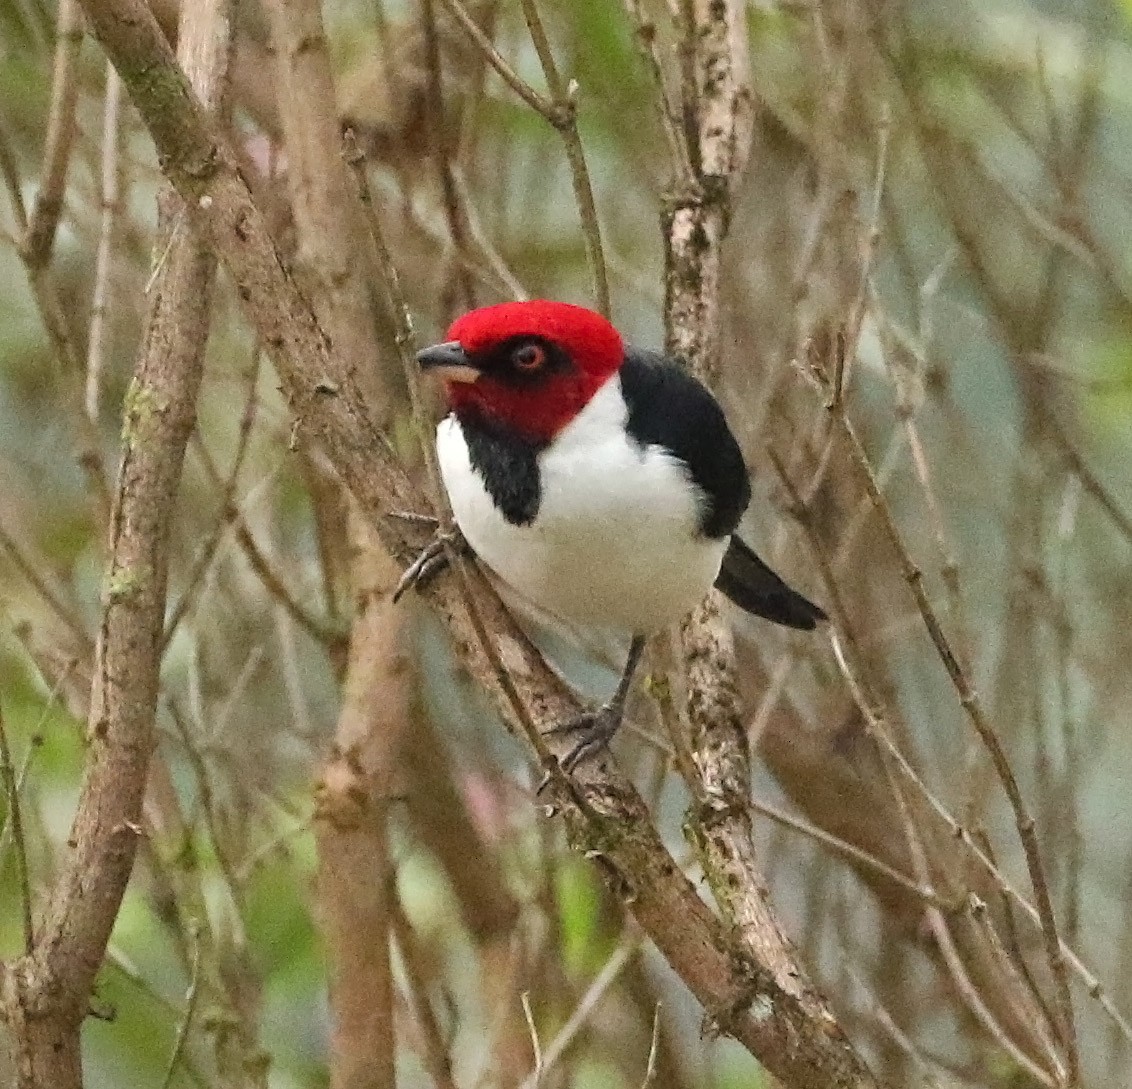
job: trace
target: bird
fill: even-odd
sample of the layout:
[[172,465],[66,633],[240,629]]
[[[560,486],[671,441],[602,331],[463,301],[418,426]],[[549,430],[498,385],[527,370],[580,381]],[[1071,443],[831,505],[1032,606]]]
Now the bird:
[[[568,773],[609,743],[622,720],[633,677],[649,637],[686,616],[714,587],[747,613],[796,629],[811,630],[827,618],[823,610],[786,584],[735,532],[752,496],[749,472],[718,400],[677,360],[627,343],[612,323],[596,311],[565,302],[538,299],[493,304],[466,312],[450,325],[445,340],[416,354],[419,370],[441,381],[449,410],[436,429],[437,463],[459,535],[487,570],[508,604],[560,626],[584,645],[613,640],[629,650],[615,691],[607,702],[551,729],[577,738],[560,765]],[[418,578],[429,562],[427,549],[402,580],[402,587]]]

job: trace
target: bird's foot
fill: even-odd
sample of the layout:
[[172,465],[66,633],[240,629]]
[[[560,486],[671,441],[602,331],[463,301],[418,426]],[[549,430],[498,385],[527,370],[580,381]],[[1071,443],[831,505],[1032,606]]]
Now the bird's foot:
[[[449,531],[438,532],[405,570],[393,592],[392,600],[395,604],[409,588],[419,588],[447,566],[449,561],[448,549],[464,550],[468,548],[467,543],[459,529],[455,527]],[[391,512],[400,517],[402,512]],[[424,518],[430,516],[418,516]]]
[[[570,750],[558,762],[563,772],[570,774],[584,761],[601,752],[617,732],[623,717],[623,708],[609,702],[595,711],[584,712],[550,728],[545,732],[546,736],[576,735],[576,739]],[[548,779],[537,788],[541,792]]]

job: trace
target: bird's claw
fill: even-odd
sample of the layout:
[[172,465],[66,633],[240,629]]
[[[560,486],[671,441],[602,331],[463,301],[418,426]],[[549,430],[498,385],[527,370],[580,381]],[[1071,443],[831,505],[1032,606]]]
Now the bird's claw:
[[[465,546],[464,540],[458,528],[445,532],[439,532],[421,551],[403,573],[393,592],[392,600],[396,604],[408,589],[418,587],[424,584],[448,564],[447,548]],[[400,517],[402,512],[390,512]],[[425,518],[430,516],[419,516]]]
[[[611,704],[607,704],[596,710],[581,713],[545,731],[545,736],[577,734],[577,740],[565,756],[559,759],[559,767],[568,776],[584,761],[596,755],[604,749],[616,733],[623,717],[621,709]],[[535,792],[540,794],[551,778],[548,772]]]

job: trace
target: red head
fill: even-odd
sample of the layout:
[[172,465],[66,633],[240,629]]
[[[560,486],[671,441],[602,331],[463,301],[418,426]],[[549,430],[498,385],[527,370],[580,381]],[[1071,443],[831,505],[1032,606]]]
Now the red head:
[[624,356],[624,343],[615,328],[601,315],[576,305],[535,299],[528,302],[512,302],[476,309],[455,320],[448,330],[448,342],[422,351],[417,358],[422,368],[435,370],[445,379],[449,403],[457,416],[484,417],[513,429],[532,439],[551,440],[588,402],[595,392],[619,369]]

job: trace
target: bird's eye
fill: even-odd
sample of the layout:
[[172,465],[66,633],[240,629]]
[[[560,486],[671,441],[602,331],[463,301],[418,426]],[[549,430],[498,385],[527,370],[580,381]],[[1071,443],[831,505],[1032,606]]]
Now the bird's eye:
[[512,357],[513,363],[518,370],[529,373],[536,371],[543,366],[546,356],[545,350],[539,344],[529,343],[516,349]]

